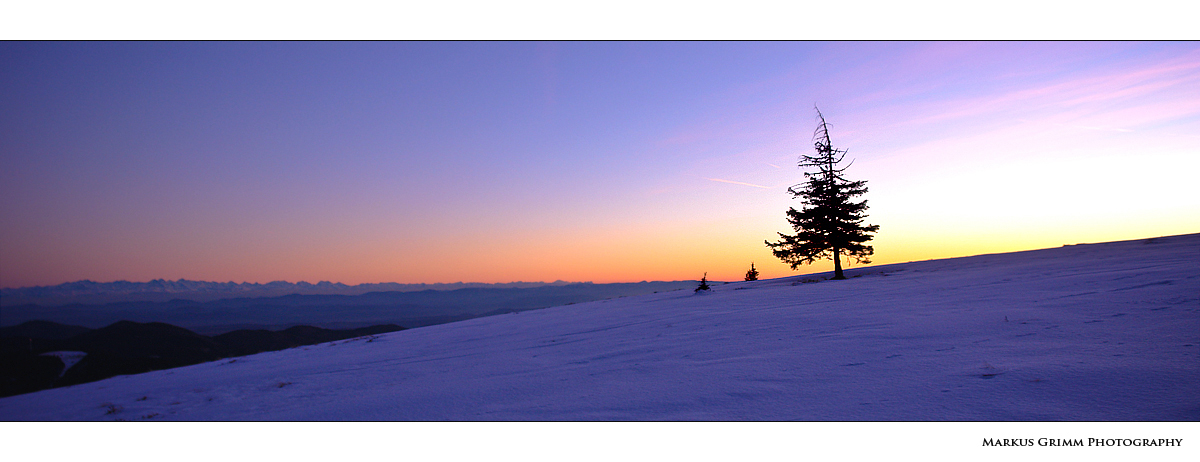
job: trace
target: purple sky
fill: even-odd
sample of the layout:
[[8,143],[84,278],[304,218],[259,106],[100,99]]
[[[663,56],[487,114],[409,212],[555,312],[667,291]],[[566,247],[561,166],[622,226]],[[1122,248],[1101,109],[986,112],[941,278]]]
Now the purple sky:
[[1200,43],[973,42],[969,43],[837,42],[571,42],[169,43],[3,42],[0,51],[0,287],[55,284],[78,279],[142,281],[155,278],[248,281],[426,282],[544,280],[624,281],[690,279],[738,280],[753,261],[766,278],[792,274],[762,243],[789,229],[783,212],[801,205],[784,191],[802,179],[796,156],[810,152],[816,103],[831,124],[832,141],[856,161],[847,176],[868,181],[869,223],[878,224],[875,264],[1200,231],[1200,189],[1193,178],[1200,169]]

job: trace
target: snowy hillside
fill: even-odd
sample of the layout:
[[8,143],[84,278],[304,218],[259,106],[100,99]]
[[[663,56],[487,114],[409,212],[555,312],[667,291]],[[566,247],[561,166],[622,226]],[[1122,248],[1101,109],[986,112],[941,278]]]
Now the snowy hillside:
[[820,281],[816,275],[714,286],[714,293],[696,295],[689,290],[607,300],[483,318],[136,375],[0,399],[0,420],[875,420],[1200,420],[1200,235],[1180,236],[851,269],[847,281]]

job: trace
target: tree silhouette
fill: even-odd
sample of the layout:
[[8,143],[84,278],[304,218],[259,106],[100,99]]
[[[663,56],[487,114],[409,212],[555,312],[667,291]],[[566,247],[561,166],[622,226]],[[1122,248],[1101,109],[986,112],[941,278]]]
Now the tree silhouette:
[[865,244],[878,229],[878,225],[864,225],[867,207],[866,201],[856,202],[850,200],[867,192],[866,181],[849,181],[842,174],[849,166],[838,168],[846,154],[845,150],[835,149],[830,140],[827,123],[817,108],[819,122],[813,137],[816,155],[802,155],[798,165],[803,168],[816,168],[816,172],[803,172],[807,182],[791,186],[787,192],[803,200],[804,206],[800,212],[791,207],[787,212],[788,220],[796,232],[795,236],[779,233],[780,242],[765,242],[774,255],[796,270],[801,264],[812,264],[816,259],[832,258],[835,266],[835,279],[844,279],[840,258],[843,254],[861,263],[870,263],[869,257],[873,254],[873,247]]
[[701,280],[699,285],[695,290],[694,292],[706,291],[710,291],[711,290],[710,286],[707,285],[706,280],[706,274],[708,273],[704,273],[704,275]]
[[746,274],[745,281],[754,281],[758,280],[759,272],[755,268],[753,262],[750,268]]

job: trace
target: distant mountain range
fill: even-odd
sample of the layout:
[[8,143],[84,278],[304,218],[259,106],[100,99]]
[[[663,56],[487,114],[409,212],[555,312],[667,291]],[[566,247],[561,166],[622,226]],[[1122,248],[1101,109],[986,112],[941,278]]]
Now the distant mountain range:
[[202,302],[230,298],[247,298],[270,297],[295,294],[318,295],[359,295],[371,292],[407,292],[429,290],[453,290],[469,288],[527,288],[573,284],[565,281],[550,282],[468,283],[463,282],[426,284],[372,283],[353,285],[323,281],[317,283],[276,281],[265,283],[247,283],[196,281],[183,279],[175,280],[156,279],[148,282],[131,282],[127,281],[103,282],[84,280],[49,286],[42,286],[0,289],[0,306],[7,306],[27,304],[50,305],[109,303],[120,302],[145,301],[163,302],[178,299]]
[[15,304],[6,299],[0,317],[0,326],[13,326],[33,319],[94,328],[104,327],[120,320],[167,323],[207,335],[238,329],[282,329],[298,325],[308,325],[331,329],[346,329],[382,324],[394,324],[410,328],[463,320],[483,316],[501,314],[604,299],[694,288],[697,281],[600,284],[584,283],[558,283],[522,288],[464,288],[453,290],[439,290],[370,292],[356,295],[334,294],[293,294],[289,295],[228,298],[206,301],[189,300],[179,297],[164,301],[122,301],[105,303],[39,304]]

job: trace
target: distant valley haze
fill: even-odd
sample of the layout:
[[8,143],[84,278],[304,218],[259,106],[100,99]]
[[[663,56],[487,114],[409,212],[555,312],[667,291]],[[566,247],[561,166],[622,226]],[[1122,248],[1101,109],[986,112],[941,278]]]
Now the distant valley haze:
[[589,283],[539,283],[418,285],[378,284],[353,286],[278,282],[261,285],[217,283],[197,281],[169,281],[98,283],[85,281],[57,286],[2,290],[0,297],[4,300],[0,326],[13,326],[31,321],[49,321],[97,329],[118,321],[163,322],[208,335],[239,329],[283,329],[299,325],[308,325],[333,329],[350,329],[382,324],[395,324],[410,328],[567,304],[693,288],[696,281],[593,284]]
[[0,305],[36,304],[47,305],[102,303],[134,301],[167,301],[177,299],[196,301],[210,301],[224,298],[281,296],[293,294],[360,295],[368,292],[438,290],[451,290],[467,288],[519,288],[566,285],[571,283],[565,281],[543,282],[516,282],[491,284],[462,282],[425,284],[376,283],[348,285],[337,282],[321,281],[316,283],[276,281],[266,283],[193,281],[182,279],[173,281],[157,279],[145,282],[118,281],[108,282],[82,280],[55,285],[0,289]]

